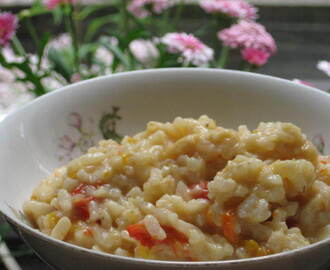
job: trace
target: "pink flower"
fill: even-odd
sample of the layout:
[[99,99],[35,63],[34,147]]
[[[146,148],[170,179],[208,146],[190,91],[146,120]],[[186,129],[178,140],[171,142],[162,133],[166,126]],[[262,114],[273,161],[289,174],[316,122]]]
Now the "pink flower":
[[7,12],[3,12],[5,13],[0,13],[0,45],[5,47],[15,34],[18,24],[18,20],[16,16],[11,13]]
[[255,22],[244,21],[240,21],[239,23],[232,26],[219,32],[218,33],[218,38],[223,41],[226,46],[233,48],[252,48],[265,51],[271,54],[275,53],[277,49],[274,39],[272,37],[266,30],[262,25]]
[[153,63],[159,56],[159,52],[154,43],[148,40],[138,39],[140,40],[135,40],[130,43],[129,46],[131,52],[136,59],[143,64],[147,65]]
[[82,125],[82,119],[81,115],[75,112],[74,112],[69,115],[68,122],[69,126],[71,126],[78,129],[81,129]]
[[307,85],[305,86],[315,87],[312,83],[298,79],[293,79],[292,81],[298,84]]
[[257,8],[243,0],[203,0],[200,2],[200,6],[205,10],[205,12],[213,14],[217,14],[221,13],[227,15],[227,16],[242,19],[253,20],[257,19]]
[[68,135],[65,135],[59,138],[59,147],[63,149],[71,152],[75,148],[76,144]]
[[244,48],[241,52],[242,58],[249,63],[252,64],[259,66],[266,64],[270,56],[270,53],[266,51],[253,48]]
[[71,77],[71,83],[76,83],[81,81],[82,79],[80,74],[78,73],[74,73]]
[[213,59],[213,50],[200,41],[200,40],[191,34],[183,33],[169,33],[161,38],[161,42],[167,46],[168,52],[172,53],[181,54],[181,60],[185,65],[192,64],[196,66],[205,66],[209,61]]
[[128,11],[132,13],[133,15],[137,17],[142,18],[146,17],[150,15],[150,11],[148,10],[148,6],[150,6],[152,12],[158,14],[163,13],[161,12],[168,8],[173,4],[170,0],[131,0],[127,7]]
[[50,10],[51,10],[57,7],[58,5],[70,3],[72,4],[76,2],[76,0],[47,0],[46,3],[47,8]]
[[324,61],[319,61],[317,65],[317,68],[322,71],[325,72],[329,77],[330,75],[330,61],[328,61],[322,60]]

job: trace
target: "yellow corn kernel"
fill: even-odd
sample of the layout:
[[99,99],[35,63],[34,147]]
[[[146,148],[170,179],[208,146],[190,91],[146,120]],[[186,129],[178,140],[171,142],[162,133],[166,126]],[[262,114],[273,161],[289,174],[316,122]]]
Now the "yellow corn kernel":
[[48,213],[46,219],[47,217],[47,222],[50,228],[53,228],[57,223],[60,218],[60,217],[57,211],[52,211],[54,212]]
[[132,137],[127,137],[126,140],[126,142],[131,143],[129,144],[136,143],[136,139]]
[[142,245],[138,245],[135,250],[135,256],[140,258],[147,259],[154,259],[154,255],[153,254],[149,248]]
[[264,247],[259,245],[255,240],[247,240],[245,241],[244,242],[244,247],[247,253],[251,257],[265,256],[269,254],[268,250]]
[[103,180],[106,180],[112,177],[113,173],[113,170],[111,168],[107,168],[103,170],[101,177]]
[[128,157],[124,152],[121,156],[123,160],[124,163],[127,163]]

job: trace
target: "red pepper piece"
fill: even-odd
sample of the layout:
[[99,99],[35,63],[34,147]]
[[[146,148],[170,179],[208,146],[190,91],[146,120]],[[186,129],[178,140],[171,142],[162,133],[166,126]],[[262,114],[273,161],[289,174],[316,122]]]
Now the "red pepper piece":
[[209,191],[208,190],[208,182],[206,181],[201,181],[200,183],[196,184],[194,184],[189,187],[192,192],[192,195],[194,199],[205,199],[209,200],[208,195]]
[[76,218],[80,220],[84,220],[84,221],[88,219],[90,215],[88,207],[89,202],[96,199],[93,197],[85,197],[87,198],[83,198],[74,202],[74,210]]
[[156,240],[154,240],[146,229],[144,225],[145,224],[132,224],[134,225],[129,225],[127,228],[128,234],[129,232],[130,237],[134,238],[139,241],[142,245],[149,247],[151,247],[156,244]]

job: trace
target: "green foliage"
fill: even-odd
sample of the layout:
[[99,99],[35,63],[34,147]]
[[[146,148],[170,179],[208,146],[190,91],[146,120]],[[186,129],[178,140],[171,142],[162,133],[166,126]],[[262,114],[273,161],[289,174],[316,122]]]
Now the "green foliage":
[[[155,43],[159,52],[159,57],[150,64],[140,63],[135,54],[131,52],[129,46],[132,41],[140,39],[149,40],[160,37],[168,32],[180,32],[185,30],[179,28],[179,23],[185,11],[185,5],[183,1],[159,14],[153,14],[144,18],[137,18],[126,9],[128,1],[114,0],[107,4],[95,4],[87,5],[63,3],[51,10],[46,7],[43,0],[35,0],[30,8],[22,10],[18,15],[21,24],[25,24],[35,46],[34,53],[38,63],[32,63],[29,55],[18,39],[12,41],[12,47],[19,60],[10,62],[4,57],[0,56],[0,63],[5,67],[13,71],[18,70],[24,74],[16,80],[26,83],[28,90],[37,96],[42,95],[51,90],[45,83],[44,79],[59,80],[60,84],[71,83],[73,77],[83,79],[91,78],[97,76],[122,71],[144,68],[182,67],[184,64],[177,54],[169,53],[163,44]],[[51,30],[43,34],[34,22],[40,21],[40,16],[52,17],[52,24],[57,27],[65,27],[65,32],[70,38],[71,45],[53,46],[58,41]],[[196,29],[196,35],[202,38],[210,30],[215,31],[221,24],[227,26],[235,22],[227,18],[216,16],[211,16],[210,20],[200,28]],[[100,48],[104,48],[113,59],[111,63],[100,60],[98,52]],[[210,67],[225,66],[227,58],[222,55],[221,62],[215,61],[210,63]],[[216,49],[220,49],[216,39],[214,42]],[[112,42],[111,38],[116,38],[117,42]],[[111,10],[110,14],[105,10]],[[219,52],[215,55],[220,57]],[[148,8],[152,14],[152,9]]]
[[118,14],[109,14],[111,15],[107,15],[100,17],[97,18],[92,21],[87,28],[85,39],[86,42],[90,42],[95,36],[102,27],[108,24],[118,22],[119,18],[120,18]]
[[74,73],[73,66],[72,52],[69,52],[73,50],[70,48],[66,49],[68,50],[59,51],[55,49],[51,48],[50,48],[48,52],[48,58],[50,62],[52,65],[53,70],[57,72],[62,75],[62,76],[68,83],[71,82],[71,79]]

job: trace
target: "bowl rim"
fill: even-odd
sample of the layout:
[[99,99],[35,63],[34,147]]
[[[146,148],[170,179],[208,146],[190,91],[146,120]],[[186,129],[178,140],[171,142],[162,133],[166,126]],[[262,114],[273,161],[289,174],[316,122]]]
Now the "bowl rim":
[[[114,261],[120,262],[124,261],[133,264],[137,264],[165,266],[180,266],[185,268],[196,267],[216,267],[228,265],[245,264],[251,264],[265,262],[271,262],[283,258],[294,256],[299,256],[321,247],[330,245],[330,238],[296,249],[282,252],[265,256],[242,259],[231,260],[208,261],[190,262],[153,260],[121,256],[89,249],[55,239],[28,225],[22,221],[17,217],[13,218],[7,215],[5,208],[11,208],[4,202],[0,200],[0,212],[5,218],[10,223],[31,236],[52,244],[58,247],[67,249],[86,254],[97,258],[110,259]],[[323,96],[329,100],[329,95],[323,91],[309,86],[298,84],[292,81],[268,75],[258,74],[250,72],[232,70],[228,70],[204,68],[164,68],[162,69],[150,69],[124,72],[120,73],[107,75],[83,81],[63,87],[40,97],[39,97],[6,116],[0,123],[0,129],[4,127],[8,121],[9,124],[11,119],[21,112],[26,110],[35,105],[42,103],[46,100],[67,90],[75,91],[79,91],[79,86],[90,85],[103,81],[111,80],[113,78],[117,78],[136,75],[141,76],[146,74],[171,73],[177,74],[180,73],[204,73],[235,74],[244,78],[258,78],[293,86],[300,89],[305,92],[312,92],[316,95]],[[288,87],[287,91],[294,90]],[[25,238],[20,233],[23,239]]]
[[[45,99],[49,99],[54,95],[58,95],[66,91],[79,91],[79,86],[82,86],[100,82],[109,80],[112,78],[117,78],[136,75],[141,76],[145,74],[160,73],[172,73],[176,74],[189,72],[187,73],[208,73],[231,74],[235,74],[239,76],[247,78],[249,77],[253,77],[270,81],[287,84],[295,88],[300,88],[304,91],[310,92],[319,95],[329,98],[329,94],[325,91],[305,84],[300,84],[291,80],[286,79],[264,74],[251,72],[227,69],[205,68],[200,68],[188,67],[186,68],[168,68],[148,69],[140,70],[128,71],[112,74],[105,75],[82,81],[70,84],[59,88],[36,98],[12,112],[6,115],[4,119],[0,120],[0,130],[2,125],[8,121],[14,116],[22,111],[26,110],[30,107],[35,106],[36,104],[44,102]],[[293,89],[285,89],[288,91],[293,91]]]

